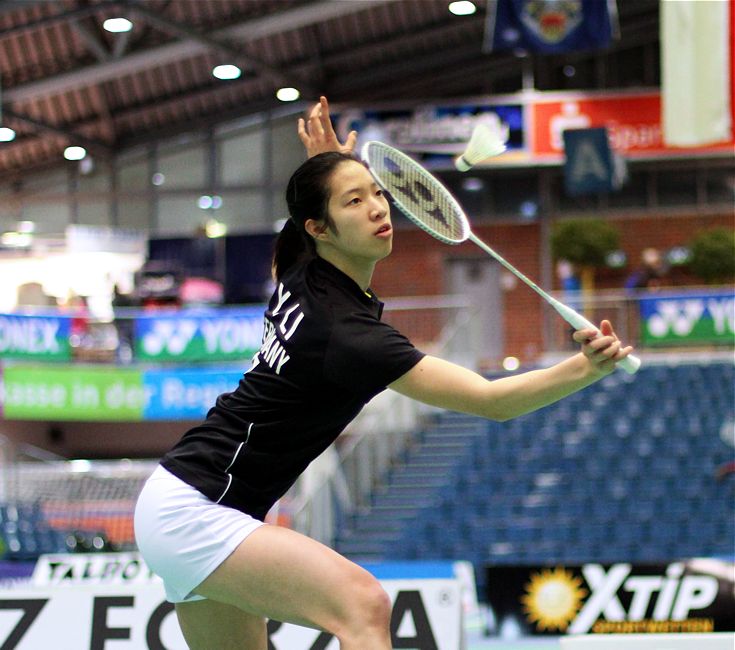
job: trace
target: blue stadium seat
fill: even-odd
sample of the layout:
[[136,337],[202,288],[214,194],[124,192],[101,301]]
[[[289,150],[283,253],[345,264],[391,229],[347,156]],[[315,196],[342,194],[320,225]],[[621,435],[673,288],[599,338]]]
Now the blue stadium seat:
[[[490,561],[503,564],[565,562],[669,561],[683,556],[733,555],[735,475],[721,482],[714,475],[720,464],[733,460],[733,451],[719,435],[724,422],[735,417],[733,393],[734,363],[647,365],[634,377],[617,372],[585,390],[540,411],[502,424],[445,412],[436,419],[436,427],[425,431],[417,448],[385,480],[384,493],[375,497],[373,508],[340,533],[337,549],[349,555],[396,559],[461,558],[474,562],[479,589],[484,583],[483,565]],[[438,444],[451,431],[452,445]],[[420,481],[421,489],[410,489]]]

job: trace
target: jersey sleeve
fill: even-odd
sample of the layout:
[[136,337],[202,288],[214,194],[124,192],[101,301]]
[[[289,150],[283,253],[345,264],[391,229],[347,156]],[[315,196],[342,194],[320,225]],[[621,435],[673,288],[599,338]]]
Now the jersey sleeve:
[[368,399],[380,392],[416,365],[425,355],[420,351],[403,335],[388,324],[360,315],[356,315],[346,319],[334,330],[330,339],[324,361],[324,373],[326,378],[349,390]]

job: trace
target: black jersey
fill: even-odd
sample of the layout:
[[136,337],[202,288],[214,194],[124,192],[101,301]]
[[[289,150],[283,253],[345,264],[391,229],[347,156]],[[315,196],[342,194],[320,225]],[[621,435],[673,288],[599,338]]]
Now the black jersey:
[[276,289],[265,313],[262,346],[235,391],[220,395],[203,423],[189,430],[160,462],[165,468],[212,499],[262,519],[275,502],[290,488],[309,463],[328,447],[368,401],[413,367],[424,355],[391,326],[380,321],[383,305],[371,292],[363,292],[350,277],[319,257],[288,271]]

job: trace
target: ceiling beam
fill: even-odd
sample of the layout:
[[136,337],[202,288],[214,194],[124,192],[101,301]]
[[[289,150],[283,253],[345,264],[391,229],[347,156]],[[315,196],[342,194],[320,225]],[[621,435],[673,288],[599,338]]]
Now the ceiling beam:
[[[168,44],[129,54],[120,59],[93,64],[65,73],[57,74],[47,78],[19,85],[4,91],[3,101],[7,103],[21,103],[94,85],[145,69],[191,58],[208,51],[209,46],[188,40]],[[232,26],[211,32],[209,38],[232,40],[241,43],[251,42],[264,37],[286,32],[319,22],[362,11],[398,0],[353,0],[342,2],[331,0],[322,0],[264,17],[246,21]]]
[[65,138],[72,145],[77,145],[82,146],[90,152],[102,157],[109,157],[111,153],[111,148],[107,145],[100,141],[86,137],[69,129],[53,125],[38,119],[18,113],[11,109],[5,107],[3,111],[5,117],[14,120],[25,123],[33,127],[35,130],[48,133]]
[[137,1],[124,3],[130,13],[137,16],[150,25],[162,31],[173,35],[180,40],[199,43],[209,49],[224,55],[228,63],[238,64],[244,68],[248,68],[280,85],[291,85],[300,86],[301,91],[308,93],[312,90],[305,87],[306,80],[302,78],[297,78],[293,73],[289,74],[266,63],[228,42],[209,33],[198,31],[180,22],[168,19],[147,8]]
[[98,61],[103,62],[111,59],[111,54],[102,41],[85,25],[79,21],[71,21],[68,26],[74,31],[87,48],[95,57]]
[[[109,0],[104,0],[104,2],[57,13],[2,29],[0,36],[4,38],[12,36],[25,31],[42,29],[61,22],[76,21],[83,19],[96,14],[112,6],[114,7],[116,3]],[[40,5],[49,6],[54,4],[47,1],[27,2],[20,0],[17,2],[9,2],[17,9],[26,9],[31,8],[35,5]],[[8,4],[9,0],[0,0],[0,13],[2,13],[4,7]],[[6,11],[12,10],[12,7],[8,7]]]

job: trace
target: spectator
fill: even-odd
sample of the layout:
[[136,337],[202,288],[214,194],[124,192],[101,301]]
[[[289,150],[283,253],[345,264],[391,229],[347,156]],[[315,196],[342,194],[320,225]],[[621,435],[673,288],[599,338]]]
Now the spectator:
[[657,288],[663,285],[663,280],[669,271],[669,266],[658,249],[649,247],[643,250],[641,257],[641,266],[632,273],[627,279],[625,285],[625,289],[630,289]]

